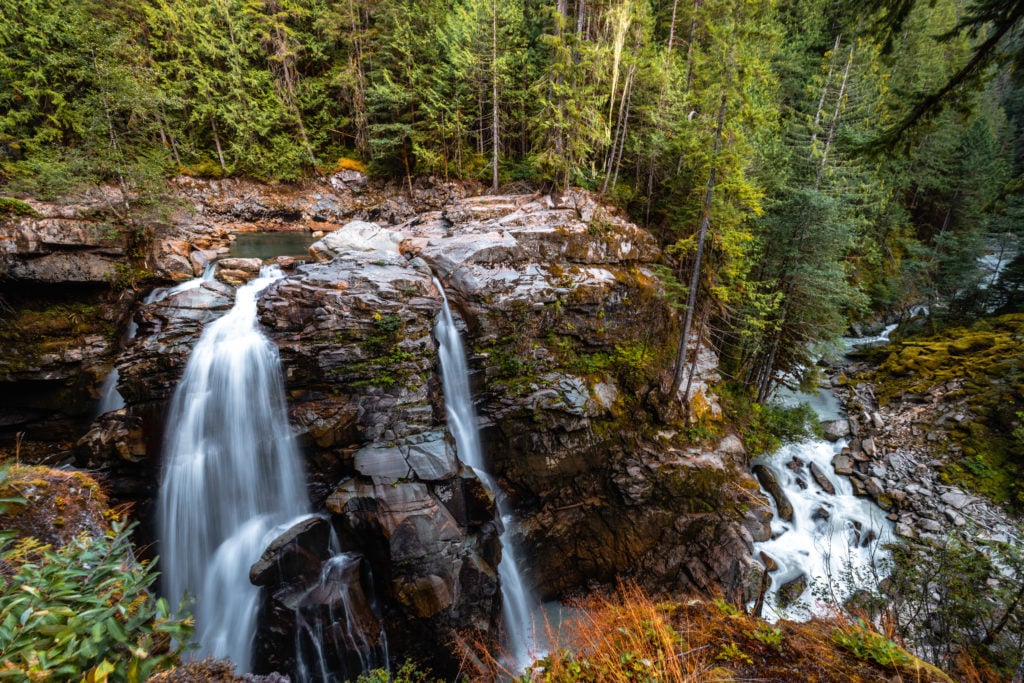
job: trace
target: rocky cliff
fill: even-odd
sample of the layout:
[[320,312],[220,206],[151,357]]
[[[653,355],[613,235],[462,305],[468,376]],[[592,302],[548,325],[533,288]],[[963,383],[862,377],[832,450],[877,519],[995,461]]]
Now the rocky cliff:
[[[736,599],[751,596],[763,570],[751,557],[752,539],[767,536],[769,509],[746,470],[743,445],[722,426],[714,391],[717,361],[709,348],[698,348],[698,372],[690,389],[696,422],[666,423],[660,416],[658,390],[670,358],[678,322],[649,266],[660,257],[653,238],[585,193],[466,198],[464,187],[421,185],[410,199],[381,194],[358,176],[346,175],[309,187],[278,191],[251,183],[180,181],[176,190],[187,206],[159,231],[145,262],[166,281],[182,281],[221,257],[221,278],[165,291],[133,309],[133,329],[114,360],[127,408],[101,416],[77,446],[78,463],[105,471],[117,497],[144,503],[152,497],[164,429],[164,408],[202,327],[232,304],[233,287],[247,272],[242,264],[222,265],[230,229],[323,230],[328,235],[311,249],[311,263],[289,264],[290,273],[264,291],[259,300],[260,324],[280,350],[292,427],[306,457],[311,494],[346,548],[363,554],[395,650],[445,663],[444,654],[456,629],[493,635],[500,603],[496,569],[501,553],[492,495],[460,461],[447,431],[433,326],[442,301],[434,277],[444,286],[463,327],[486,455],[518,514],[516,536],[528,559],[527,579],[549,598],[631,574],[656,591],[719,590]],[[306,568],[292,576],[276,575],[267,581],[265,610],[287,619],[288,596],[316,571]],[[279,622],[262,635],[267,652],[282,633]],[[106,348],[118,347],[118,335],[111,334]]]

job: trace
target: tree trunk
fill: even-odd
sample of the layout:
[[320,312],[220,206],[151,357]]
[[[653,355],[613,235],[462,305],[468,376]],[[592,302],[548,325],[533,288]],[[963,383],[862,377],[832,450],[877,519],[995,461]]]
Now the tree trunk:
[[627,108],[626,104],[628,91],[631,89],[631,81],[635,68],[631,66],[626,79],[621,96],[621,100],[611,148],[605,162],[606,172],[605,178],[601,190],[601,194],[604,194],[607,190],[611,177],[619,143],[620,135],[624,135],[623,131],[624,127],[624,115],[628,116]]
[[710,222],[710,213],[717,172],[717,156],[721,141],[727,102],[727,93],[723,92],[719,109],[712,156],[712,164],[703,202],[696,255],[691,276],[683,327],[678,348],[670,393],[671,399],[677,396],[682,384],[687,354],[687,349],[696,301],[703,250]]
[[671,52],[673,48],[676,20],[677,14],[678,0],[673,0],[669,35],[667,47],[668,52]]
[[690,28],[687,47],[687,80],[684,94],[688,94],[692,87],[694,75],[694,63],[693,54],[696,30],[697,22],[697,12],[700,6],[700,0],[694,0],[693,11]]
[[221,144],[219,137],[214,116],[210,116],[210,121],[215,143],[215,147],[217,152],[220,165],[223,171],[227,171]]
[[837,127],[848,82],[849,73],[854,59],[854,47],[851,45],[840,88],[822,155],[821,161],[816,174],[815,187],[817,189],[824,171],[829,151],[834,141],[835,132]]
[[[812,156],[814,144],[817,138],[821,115],[831,81],[834,69],[832,60],[830,60],[828,73],[826,77],[816,111],[812,128],[811,143],[810,148]],[[838,51],[841,39],[841,34],[837,34],[833,50],[833,55]]]
[[500,148],[498,86],[497,36],[497,0],[492,0],[492,167],[492,193],[497,194],[499,186],[499,152]]
[[626,100],[625,113],[623,117],[623,129],[619,144],[619,149],[614,168],[614,174],[612,180],[612,187],[616,186],[621,164],[625,142],[628,131],[629,116],[631,107],[631,100],[633,88],[633,79],[636,67],[634,64],[627,78],[627,88],[628,94]]

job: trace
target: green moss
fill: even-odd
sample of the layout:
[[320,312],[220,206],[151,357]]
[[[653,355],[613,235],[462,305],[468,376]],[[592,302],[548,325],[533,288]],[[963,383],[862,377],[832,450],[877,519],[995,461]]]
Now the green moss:
[[14,198],[6,197],[0,197],[0,217],[5,216],[36,216],[40,215],[30,205],[23,201]]
[[946,481],[1019,508],[1024,506],[1024,492],[1018,484],[1024,477],[1024,454],[1015,444],[1013,433],[1016,412],[1024,409],[1024,364],[1020,351],[1024,346],[1024,314],[1012,314],[980,320],[969,327],[950,328],[932,337],[914,339],[888,347],[888,356],[875,372],[865,377],[873,383],[880,402],[884,404],[906,393],[924,394],[941,385],[945,387],[945,398],[963,401],[960,406],[969,417],[963,422],[948,422],[938,427],[944,436],[943,451],[956,445],[962,455],[947,464],[941,473]]
[[83,336],[91,334],[98,334],[112,341],[116,332],[114,323],[107,319],[108,311],[96,302],[73,301],[57,303],[40,300],[34,300],[17,305],[0,320],[0,368],[9,373],[24,371],[36,364],[43,355],[50,353],[62,354],[66,350],[83,344]]

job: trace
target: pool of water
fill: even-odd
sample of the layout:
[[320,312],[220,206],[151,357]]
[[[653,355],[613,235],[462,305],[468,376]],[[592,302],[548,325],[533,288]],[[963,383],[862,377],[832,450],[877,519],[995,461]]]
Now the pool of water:
[[254,258],[267,259],[279,256],[288,256],[303,259],[309,259],[308,247],[315,241],[310,232],[268,232],[238,233],[230,248],[230,256],[234,258]]

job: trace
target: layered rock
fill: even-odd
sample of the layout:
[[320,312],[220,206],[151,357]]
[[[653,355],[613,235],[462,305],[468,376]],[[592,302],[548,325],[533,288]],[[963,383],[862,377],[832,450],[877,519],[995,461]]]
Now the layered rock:
[[[623,574],[636,574],[659,590],[721,589],[749,595],[759,577],[760,565],[751,559],[751,535],[736,518],[724,519],[723,481],[737,478],[755,491],[753,481],[734,466],[744,458],[732,441],[722,450],[688,447],[679,433],[664,432],[662,441],[652,441],[645,432],[658,423],[656,407],[641,398],[658,384],[660,370],[668,368],[674,317],[649,266],[660,254],[652,238],[581,191],[557,197],[524,196],[475,198],[450,203],[443,211],[424,215],[404,228],[414,236],[403,244],[404,252],[427,261],[448,287],[449,297],[462,316],[476,374],[484,451],[520,510],[522,536],[529,560],[528,576],[546,596],[557,596],[592,581],[610,581]],[[721,413],[708,387],[717,380],[717,360],[708,348],[697,347],[698,363],[689,401],[698,419],[715,419]]]
[[[485,638],[492,634],[499,605],[496,569],[500,555],[493,523],[493,503],[476,478],[462,467],[445,432],[432,328],[441,302],[428,270],[414,268],[397,249],[398,240],[386,236],[379,244],[354,248],[349,244],[326,263],[303,266],[260,300],[261,321],[280,349],[290,400],[291,420],[308,456],[315,499],[325,499],[344,547],[360,551],[372,566],[382,600],[391,640],[401,651],[444,663],[445,646],[458,629],[475,629]],[[344,230],[357,233],[362,227],[355,223]]]
[[101,188],[88,193],[74,203],[50,203],[27,200],[24,204],[30,209],[18,215],[8,215],[0,219],[0,278],[39,283],[107,284],[114,279],[118,264],[126,254],[127,244],[126,236],[110,222],[108,216],[113,207],[121,207],[120,193],[112,188]]
[[[318,214],[334,232],[311,250],[318,263],[305,264],[261,292],[259,323],[281,352],[291,424],[306,457],[312,499],[329,517],[343,548],[364,557],[366,589],[378,595],[393,651],[431,660],[443,670],[453,632],[471,629],[492,638],[500,608],[497,568],[501,553],[492,493],[460,462],[447,432],[433,325],[442,300],[431,278],[442,279],[465,332],[485,454],[520,515],[517,529],[528,559],[527,578],[548,597],[625,575],[635,575],[656,590],[724,590],[736,600],[752,597],[763,569],[752,557],[752,539],[766,535],[770,506],[745,470],[743,447],[733,435],[701,447],[683,431],[694,423],[705,428],[721,415],[713,393],[718,361],[711,350],[695,343],[696,369],[689,395],[693,423],[663,424],[656,393],[669,365],[677,321],[650,266],[660,256],[653,238],[581,191],[557,197],[524,196],[448,199],[440,209],[423,213],[361,209],[367,218],[388,216],[403,223],[329,225],[345,211],[329,212],[324,197],[298,193],[274,205],[263,193],[228,203],[236,184],[183,181],[181,192],[194,199],[192,218],[178,224],[213,226],[210,244],[191,238],[169,253],[187,254],[192,274],[217,254],[217,232],[242,217],[288,225]],[[231,307],[232,286],[207,279],[151,297],[135,316],[138,334],[116,361],[127,410],[106,416],[80,444],[81,462],[104,466],[114,479],[135,459],[154,477],[163,430],[163,411],[202,327]],[[310,564],[293,575],[258,575],[279,632],[260,635],[272,652],[300,595],[311,594],[314,569],[328,561],[321,543]],[[254,266],[223,268],[248,276]],[[369,189],[353,190],[344,190],[369,201]]]

